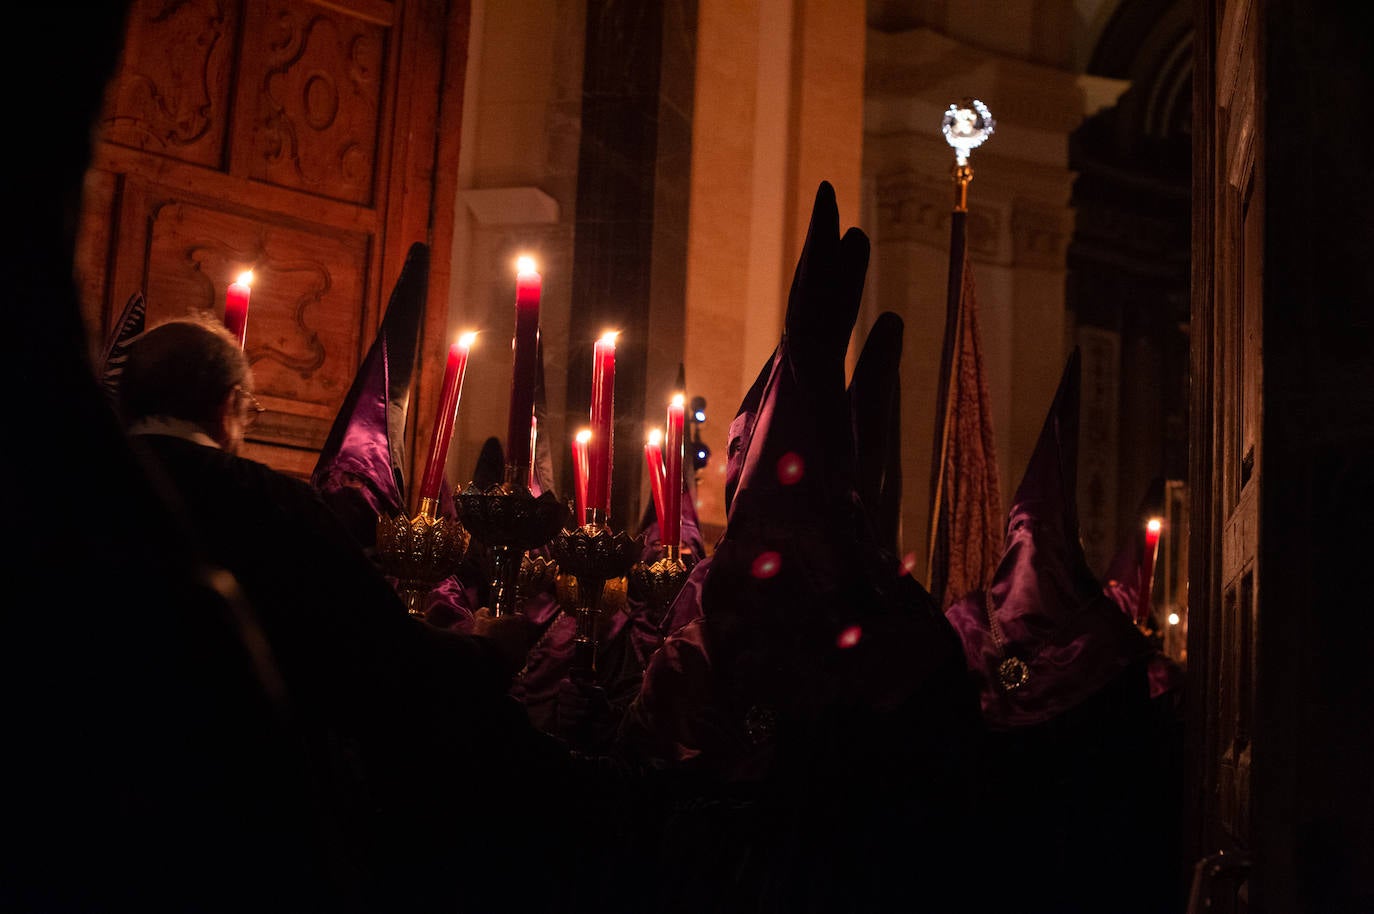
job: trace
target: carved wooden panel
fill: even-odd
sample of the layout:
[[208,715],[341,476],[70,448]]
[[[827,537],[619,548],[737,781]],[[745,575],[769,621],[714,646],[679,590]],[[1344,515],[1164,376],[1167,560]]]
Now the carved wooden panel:
[[237,138],[251,143],[244,169],[256,180],[359,204],[371,203],[375,192],[383,93],[387,90],[386,70],[388,31],[382,24],[322,6],[279,2],[251,6],[247,20],[244,83],[240,112],[252,128]]
[[163,0],[135,0],[130,10],[122,73],[108,91],[102,128],[104,141],[216,169],[225,168],[226,140],[229,125],[231,78],[234,65],[234,39],[239,27],[240,4],[226,0],[189,0],[180,3]]
[[[294,475],[308,475],[413,242],[427,242],[436,255],[450,251],[469,5],[460,0],[133,0],[121,63],[107,92],[79,220],[75,273],[96,353],[122,303],[137,290],[147,294],[150,321],[188,310],[222,312],[225,286],[245,267],[255,271],[246,345],[268,413],[254,426],[248,454]],[[448,350],[439,333],[448,315],[441,307],[428,313],[414,406],[420,419],[408,438],[427,433],[437,385],[423,383]],[[431,265],[429,301],[447,301],[448,270],[441,256]]]

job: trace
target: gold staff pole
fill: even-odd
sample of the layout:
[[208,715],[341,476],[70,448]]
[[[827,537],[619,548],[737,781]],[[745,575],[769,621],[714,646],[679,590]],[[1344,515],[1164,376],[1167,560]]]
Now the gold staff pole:
[[942,121],[942,132],[956,155],[952,172],[955,192],[951,223],[946,312],[936,404],[937,408],[931,473],[927,577],[928,590],[943,603],[949,548],[949,525],[943,509],[948,481],[945,477],[953,410],[951,400],[955,390],[950,377],[962,327],[962,297],[966,252],[967,195],[973,172],[969,159],[972,150],[992,136],[995,124],[987,106],[977,99],[967,98],[947,108]]

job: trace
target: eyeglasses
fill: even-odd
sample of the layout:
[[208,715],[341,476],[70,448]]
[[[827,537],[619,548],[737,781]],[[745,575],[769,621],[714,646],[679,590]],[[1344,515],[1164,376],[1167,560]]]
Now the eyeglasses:
[[241,399],[243,410],[243,421],[245,428],[253,425],[261,414],[266,411],[253,394],[239,385],[235,389]]

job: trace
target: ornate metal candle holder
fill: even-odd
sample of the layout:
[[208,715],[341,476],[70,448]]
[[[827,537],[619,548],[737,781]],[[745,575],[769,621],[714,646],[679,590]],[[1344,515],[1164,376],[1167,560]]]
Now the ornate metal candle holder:
[[430,498],[422,501],[420,513],[413,517],[379,515],[376,530],[376,543],[378,559],[383,571],[397,580],[397,589],[411,615],[423,617],[426,611],[425,598],[437,583],[456,570],[466,551],[470,538],[469,532],[456,519],[437,517],[437,503]]
[[540,555],[532,556],[527,552],[521,560],[517,580],[517,602],[523,603],[527,596],[537,590],[554,587],[559,577],[559,567],[556,561]]
[[[604,609],[603,598],[611,597],[619,580],[625,577],[642,551],[642,542],[623,532],[614,532],[595,512],[588,523],[573,529],[563,529],[548,545],[560,568],[560,595],[573,601],[577,624],[572,665],[574,675],[584,677],[595,675],[595,661],[599,632],[599,613]],[[576,581],[564,580],[570,574]]]
[[545,545],[557,534],[567,520],[567,508],[551,492],[535,497],[521,480],[528,477],[528,468],[507,466],[504,483],[482,490],[470,484],[454,497],[464,524],[490,551],[490,609],[498,617],[516,612],[521,566],[525,551]]
[[629,579],[635,594],[643,600],[649,619],[657,625],[680,591],[688,576],[690,569],[682,557],[680,546],[659,545],[660,557],[651,563],[638,562],[631,567]]

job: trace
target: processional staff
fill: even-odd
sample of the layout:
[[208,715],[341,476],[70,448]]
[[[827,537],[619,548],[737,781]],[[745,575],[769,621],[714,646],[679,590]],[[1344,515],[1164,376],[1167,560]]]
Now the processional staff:
[[949,376],[954,362],[962,303],[967,233],[966,223],[968,188],[974,175],[969,159],[971,151],[984,143],[994,133],[995,123],[987,106],[977,99],[967,98],[946,109],[941,125],[944,137],[955,153],[955,164],[952,170],[955,192],[951,223],[945,324],[937,391],[937,411],[932,452],[934,459],[931,471],[927,582],[930,592],[941,600],[945,589],[950,530],[944,507],[947,486],[946,467],[954,411],[950,399],[955,391]]

